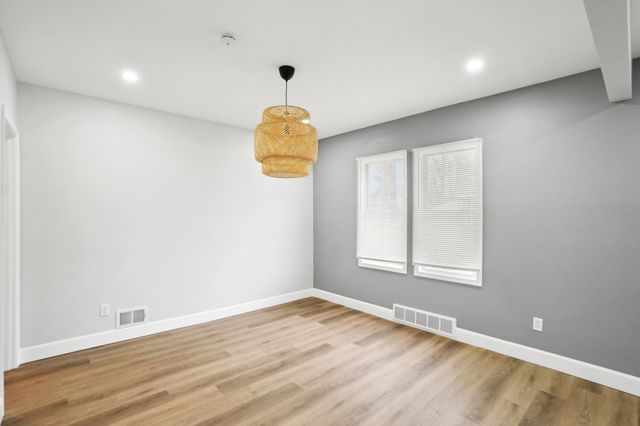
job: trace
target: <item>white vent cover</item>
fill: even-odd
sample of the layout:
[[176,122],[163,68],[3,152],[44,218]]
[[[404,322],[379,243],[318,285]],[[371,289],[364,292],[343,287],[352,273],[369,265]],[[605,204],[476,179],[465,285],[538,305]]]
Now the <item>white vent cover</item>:
[[118,309],[116,317],[116,328],[130,327],[131,326],[136,325],[147,322],[148,312],[148,308],[144,306],[142,307],[131,308],[123,309]]
[[394,304],[393,309],[394,314],[393,319],[398,322],[431,332],[451,337],[455,337],[456,325],[456,319],[449,317],[408,307],[402,305]]

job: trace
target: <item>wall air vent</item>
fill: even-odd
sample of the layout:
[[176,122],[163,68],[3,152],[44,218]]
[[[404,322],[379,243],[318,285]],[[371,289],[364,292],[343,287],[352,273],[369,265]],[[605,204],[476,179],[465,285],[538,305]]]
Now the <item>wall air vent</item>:
[[451,337],[455,337],[456,327],[456,319],[449,317],[408,307],[402,305],[394,304],[393,307],[394,316],[393,317],[394,321],[431,332]]
[[148,314],[148,308],[144,306],[142,307],[131,308],[123,309],[118,309],[116,317],[116,328],[121,328],[128,327],[139,324],[147,322]]

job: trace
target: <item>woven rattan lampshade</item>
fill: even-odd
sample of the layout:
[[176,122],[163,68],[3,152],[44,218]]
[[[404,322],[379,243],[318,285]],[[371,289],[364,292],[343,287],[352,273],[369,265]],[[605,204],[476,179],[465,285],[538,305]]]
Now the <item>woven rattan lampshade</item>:
[[[262,164],[262,173],[268,176],[283,178],[293,178],[305,176],[309,174],[313,163],[317,160],[318,147],[317,130],[309,124],[310,114],[305,109],[290,105],[283,106],[273,106],[264,110],[261,123],[255,129],[254,147],[256,160]],[[281,75],[286,82],[293,76],[293,67],[284,66],[280,68]]]
[[287,178],[301,177],[309,174],[311,166],[317,160],[318,144],[316,129],[302,120],[308,121],[310,117],[308,112],[302,108],[294,106],[273,106],[264,110],[262,120],[255,130],[255,159],[262,164],[262,172],[266,175],[274,177]]

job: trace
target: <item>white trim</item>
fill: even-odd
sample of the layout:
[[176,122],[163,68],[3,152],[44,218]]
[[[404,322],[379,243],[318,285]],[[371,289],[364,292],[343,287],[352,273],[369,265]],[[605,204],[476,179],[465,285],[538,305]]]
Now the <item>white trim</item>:
[[[152,322],[136,327],[112,330],[25,348],[21,352],[21,362],[28,362],[76,351],[198,324],[309,297],[315,297],[345,306],[391,321],[393,320],[393,310],[388,308],[318,289],[310,288],[295,292],[175,318]],[[634,376],[563,356],[457,327],[456,340],[559,371],[635,395],[640,397],[640,377]]]
[[[359,267],[382,270],[390,272],[405,274],[407,273],[407,241],[408,205],[408,154],[407,150],[400,150],[396,151],[383,153],[375,155],[356,158],[357,166],[357,209],[356,256]],[[404,250],[402,262],[395,259],[367,256],[371,252],[361,255],[361,221],[364,216],[368,216],[368,213],[363,213],[363,210],[369,211],[368,206],[367,196],[368,192],[368,178],[367,165],[371,163],[377,163],[392,160],[401,160],[403,165],[404,179],[404,201],[403,205],[404,211],[404,222],[402,225],[401,238]],[[383,255],[389,257],[389,252]],[[396,267],[401,264],[401,268]]]
[[377,161],[393,159],[397,157],[402,157],[407,158],[408,150],[398,150],[396,151],[388,152],[377,154],[367,156],[363,156],[355,158],[356,161],[365,160],[377,160]]
[[2,317],[1,326],[5,327],[0,334],[3,341],[2,349],[4,353],[0,357],[0,371],[16,368],[19,364],[20,332],[20,150],[19,133],[14,121],[8,114],[6,108],[3,104],[0,108],[0,169],[3,188],[0,217],[0,241],[1,245],[0,250],[0,283],[1,303],[3,303]]
[[392,321],[393,319],[393,313],[391,309],[377,305],[340,295],[315,288],[312,288],[312,296],[338,304],[376,316]]
[[240,314],[313,296],[312,288],[302,290],[230,306],[229,306],[189,315],[151,322],[134,327],[121,328],[42,344],[23,348],[20,354],[20,361],[24,363],[68,353],[90,348],[176,329],[203,323]]
[[411,149],[412,153],[418,152],[426,150],[438,150],[443,152],[447,152],[455,148],[463,149],[474,144],[478,142],[482,143],[483,139],[482,137],[474,137],[470,138],[461,140],[429,145],[423,147],[419,147]]
[[[419,157],[423,152],[442,153],[461,150],[470,148],[476,150],[478,156],[479,166],[479,182],[480,192],[479,196],[480,212],[480,224],[479,237],[480,241],[479,258],[480,269],[472,269],[478,272],[478,278],[476,281],[453,277],[445,274],[432,274],[419,272],[419,267],[423,266],[447,268],[451,266],[437,265],[428,265],[419,263],[414,261],[414,276],[429,278],[441,281],[474,286],[478,287],[482,287],[482,282],[484,235],[484,203],[483,194],[484,190],[483,177],[483,138],[478,137],[468,139],[426,146],[412,149],[413,159],[413,188],[412,195],[413,199],[412,220],[414,223],[418,209],[420,194],[418,193],[419,169],[418,165]],[[415,225],[412,229],[412,254],[416,253],[416,244],[419,238],[415,235],[416,231]],[[459,268],[461,271],[465,268]]]
[[362,257],[358,259],[358,266],[368,268],[387,271],[390,272],[405,274],[407,273],[407,266],[406,262],[400,262],[381,260],[366,258]]
[[458,328],[456,340],[506,355],[568,374],[632,394],[640,397],[640,377],[634,376],[585,362],[549,352],[464,329]]
[[[455,340],[499,353],[562,372],[640,397],[640,377],[638,377],[560,355],[508,341],[467,330],[457,327]],[[312,294],[313,296],[358,310],[389,320],[393,320],[393,313],[392,309],[387,308],[314,288]]]
[[[458,268],[448,268],[414,263],[414,275],[420,277],[430,278],[432,279],[469,285],[473,286],[482,287],[482,270],[470,270]],[[470,274],[475,273],[475,279],[468,279],[463,277],[465,273]],[[431,271],[429,272],[422,272],[426,269]]]

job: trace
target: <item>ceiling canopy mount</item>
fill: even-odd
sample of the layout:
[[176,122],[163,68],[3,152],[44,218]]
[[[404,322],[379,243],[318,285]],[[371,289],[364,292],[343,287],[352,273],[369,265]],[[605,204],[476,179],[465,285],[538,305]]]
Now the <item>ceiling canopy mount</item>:
[[287,65],[283,65],[279,67],[279,73],[282,79],[288,82],[293,76],[295,72],[295,68],[293,66]]

